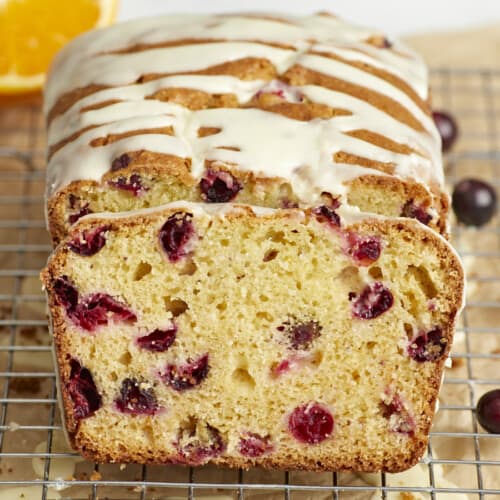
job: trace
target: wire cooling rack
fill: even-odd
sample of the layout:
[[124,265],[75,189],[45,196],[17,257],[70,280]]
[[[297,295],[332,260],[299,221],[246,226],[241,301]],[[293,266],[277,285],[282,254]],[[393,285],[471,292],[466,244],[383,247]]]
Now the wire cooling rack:
[[[396,499],[467,499],[500,498],[500,435],[487,434],[477,423],[474,410],[478,399],[485,391],[500,387],[500,226],[498,217],[479,230],[453,226],[453,241],[465,263],[468,276],[468,303],[459,324],[452,356],[453,367],[447,369],[440,397],[440,405],[431,434],[427,454],[418,467],[402,475],[378,474],[275,472],[258,470],[234,471],[210,466],[194,469],[176,466],[98,465],[82,461],[65,446],[56,398],[56,385],[45,313],[45,299],[41,292],[38,273],[45,263],[50,247],[43,219],[44,163],[44,140],[43,121],[39,106],[34,103],[0,108],[0,499],[156,499],[178,498],[217,499]],[[450,70],[436,69],[431,72],[434,107],[450,111],[457,118],[461,131],[460,140],[446,160],[447,178],[450,185],[467,175],[486,179],[498,189],[500,184],[500,71]]]

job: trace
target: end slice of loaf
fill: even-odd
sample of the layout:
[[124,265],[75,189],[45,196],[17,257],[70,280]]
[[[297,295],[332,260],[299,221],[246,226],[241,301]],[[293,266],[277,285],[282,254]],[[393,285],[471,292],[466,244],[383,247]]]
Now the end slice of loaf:
[[133,213],[96,215],[82,218],[51,257],[42,277],[48,296],[66,425],[73,447],[89,459],[102,462],[173,463],[196,465],[210,463],[246,468],[254,465],[277,468],[313,470],[401,471],[415,464],[425,451],[445,360],[451,347],[455,319],[463,299],[463,272],[458,258],[445,239],[416,221],[357,215],[337,207],[324,205],[312,210],[272,210],[232,204],[210,205],[185,202]]

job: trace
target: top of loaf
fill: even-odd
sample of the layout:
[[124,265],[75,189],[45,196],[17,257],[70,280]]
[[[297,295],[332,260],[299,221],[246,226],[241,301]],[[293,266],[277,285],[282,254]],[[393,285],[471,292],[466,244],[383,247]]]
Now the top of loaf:
[[[353,25],[328,14],[305,16],[241,14],[237,15],[176,15],[137,20],[86,33],[68,44],[56,57],[45,91],[45,112],[49,122],[48,196],[75,180],[89,179],[98,181],[110,168],[113,159],[129,151],[146,150],[190,159],[192,177],[201,178],[206,159],[252,171],[258,175],[289,179],[299,197],[305,202],[320,191],[330,191],[333,184],[341,194],[344,181],[363,175],[392,175],[414,180],[428,186],[441,187],[443,180],[439,136],[430,114],[426,67],[417,55],[399,42],[389,41],[378,31]],[[310,102],[325,105],[338,111],[327,119],[298,120],[251,106],[252,99],[263,93],[277,94],[290,103]],[[156,98],[155,93],[168,88],[200,90],[214,95],[229,94],[236,96],[239,107],[195,110]],[[265,61],[272,69],[265,79],[259,71],[236,76],[224,69],[227,63]],[[314,83],[291,84],[287,73],[304,69],[320,75]],[[379,169],[334,157],[339,152],[389,166]],[[134,132],[120,140],[97,148],[89,144],[96,138]],[[221,130],[216,134],[199,138],[198,129],[207,127]],[[165,127],[173,128],[173,136],[150,132]],[[368,132],[387,139],[386,143],[366,138]]]

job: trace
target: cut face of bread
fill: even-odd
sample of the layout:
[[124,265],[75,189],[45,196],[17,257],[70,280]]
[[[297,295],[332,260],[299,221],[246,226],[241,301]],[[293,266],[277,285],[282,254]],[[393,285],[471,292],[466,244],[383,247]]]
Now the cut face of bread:
[[87,458],[100,462],[176,463],[198,465],[207,462],[237,467],[259,466],[314,470],[401,471],[416,463],[425,450],[444,363],[451,346],[455,318],[463,299],[463,273],[457,256],[443,238],[414,220],[366,217],[334,205],[324,205],[312,210],[274,210],[227,204],[192,204],[184,202],[134,213],[83,217],[53,254],[41,276],[48,294],[66,424],[73,446]]
[[445,235],[448,198],[444,191],[439,136],[431,116],[426,67],[403,43],[390,42],[377,31],[351,25],[333,16],[217,16],[195,16],[173,16],[139,21],[85,35],[68,45],[57,58],[46,88],[45,110],[48,123],[48,223],[55,243],[64,238],[72,224],[84,214],[142,209],[179,200],[209,203],[234,202],[276,208],[320,206],[325,196],[356,206],[361,210],[389,216],[414,218]]

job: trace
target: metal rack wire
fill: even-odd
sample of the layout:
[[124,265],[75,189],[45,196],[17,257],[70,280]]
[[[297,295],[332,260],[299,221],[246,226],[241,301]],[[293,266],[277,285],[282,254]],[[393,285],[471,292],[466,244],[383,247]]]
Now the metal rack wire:
[[[500,385],[499,364],[500,352],[500,216],[480,230],[453,226],[453,242],[465,261],[469,284],[468,303],[460,322],[452,357],[453,367],[446,372],[440,406],[430,438],[428,450],[415,476],[374,475],[361,477],[346,473],[328,473],[233,471],[207,466],[199,469],[189,469],[175,466],[97,465],[81,461],[65,447],[57,404],[56,387],[45,314],[45,299],[41,292],[37,274],[45,262],[50,246],[43,219],[44,163],[43,124],[39,106],[26,104],[0,109],[0,498],[26,498],[41,499],[64,498],[155,499],[160,498],[283,499],[407,499],[411,498],[448,499],[462,498],[481,499],[500,498],[500,435],[487,434],[476,422],[475,407],[481,394]],[[431,74],[434,107],[449,110],[457,117],[461,130],[461,139],[447,159],[447,178],[451,185],[458,179],[470,175],[488,180],[500,191],[500,71],[434,69]]]

